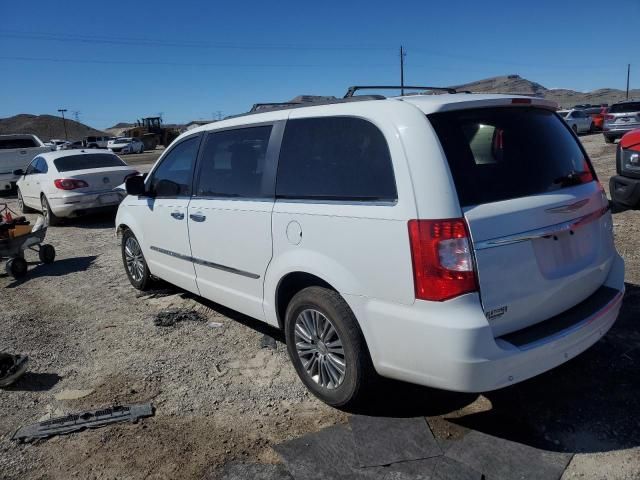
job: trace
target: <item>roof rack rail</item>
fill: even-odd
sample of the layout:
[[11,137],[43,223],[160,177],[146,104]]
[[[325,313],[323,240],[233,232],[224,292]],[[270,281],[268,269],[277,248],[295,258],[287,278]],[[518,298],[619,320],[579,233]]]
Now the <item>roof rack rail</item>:
[[416,90],[433,90],[442,91],[453,94],[458,92],[455,88],[447,87],[419,86],[400,86],[397,85],[393,86],[351,86],[348,90],[344,97],[345,98],[349,98],[353,97],[356,91],[361,90],[368,90],[375,89],[379,90],[383,89]]

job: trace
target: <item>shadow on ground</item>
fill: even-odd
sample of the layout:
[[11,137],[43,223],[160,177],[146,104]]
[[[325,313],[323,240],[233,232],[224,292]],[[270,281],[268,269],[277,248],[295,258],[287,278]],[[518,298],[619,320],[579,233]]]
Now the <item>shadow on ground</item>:
[[41,392],[50,390],[60,381],[62,377],[55,373],[44,373],[30,372],[28,371],[13,385],[4,389],[8,391],[18,391]]
[[[86,271],[94,262],[97,257],[96,255],[89,256],[69,258],[57,260],[50,264],[36,263],[34,268],[29,269],[25,277],[19,280],[15,280],[6,286],[6,288],[14,288],[35,278],[44,277],[54,277],[61,276],[72,273]],[[35,262],[30,262],[31,266]]]

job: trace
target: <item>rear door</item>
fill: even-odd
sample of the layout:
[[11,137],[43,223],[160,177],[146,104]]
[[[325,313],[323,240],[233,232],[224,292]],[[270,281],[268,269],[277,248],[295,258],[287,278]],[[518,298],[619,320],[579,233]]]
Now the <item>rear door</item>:
[[278,122],[210,132],[205,138],[198,164],[194,195],[188,209],[189,234],[198,287],[202,296],[259,319],[264,319],[263,298],[264,275],[272,256],[271,217],[274,203],[275,173],[278,150],[284,122]]
[[564,123],[555,113],[544,109],[523,107],[492,107],[432,114],[429,118],[439,137],[448,160],[458,195],[473,241],[482,303],[495,334],[502,335],[542,321],[564,311],[585,299],[601,286],[607,275],[615,254],[612,233],[612,222],[606,199],[583,149]]

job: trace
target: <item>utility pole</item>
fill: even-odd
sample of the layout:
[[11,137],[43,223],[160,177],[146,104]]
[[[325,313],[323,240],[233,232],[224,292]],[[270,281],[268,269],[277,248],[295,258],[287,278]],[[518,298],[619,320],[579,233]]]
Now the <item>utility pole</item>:
[[630,64],[628,64],[627,76],[626,89],[626,100],[630,99],[629,98],[629,88],[630,70]]
[[66,125],[66,120],[64,114],[66,111],[67,113],[67,109],[58,109],[58,112],[60,112],[62,116],[63,120],[64,129],[65,133],[65,140],[68,140],[68,137]]
[[400,70],[401,90],[401,96],[405,95],[404,94],[404,58],[406,54],[403,49],[403,45],[400,48]]

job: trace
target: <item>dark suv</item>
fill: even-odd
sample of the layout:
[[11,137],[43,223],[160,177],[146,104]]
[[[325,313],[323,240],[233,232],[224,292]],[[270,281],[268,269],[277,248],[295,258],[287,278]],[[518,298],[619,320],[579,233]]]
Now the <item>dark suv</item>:
[[604,118],[603,131],[604,138],[607,143],[613,143],[615,139],[621,137],[627,132],[640,128],[640,101],[628,101],[617,103],[611,106]]
[[640,129],[625,134],[621,139],[617,149],[616,160],[616,170],[618,175],[612,177],[610,181],[610,191],[613,201],[626,207],[635,208],[640,207]]

